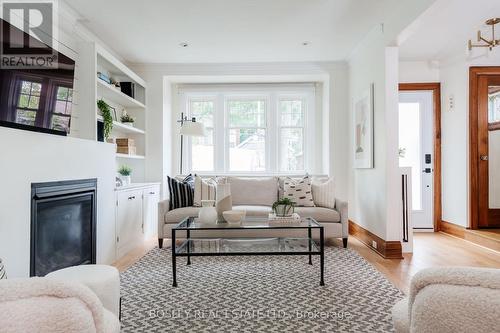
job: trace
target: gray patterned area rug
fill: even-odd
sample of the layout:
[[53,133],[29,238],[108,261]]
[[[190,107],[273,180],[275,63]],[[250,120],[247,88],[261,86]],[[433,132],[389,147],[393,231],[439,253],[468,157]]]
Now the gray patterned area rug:
[[309,265],[307,256],[205,257],[194,257],[190,266],[185,266],[185,258],[178,258],[177,288],[172,287],[170,249],[155,248],[121,275],[122,309],[122,332],[389,332],[393,331],[390,313],[391,307],[404,296],[379,272],[353,250],[327,246],[325,258],[325,287],[319,287],[319,257],[314,256],[314,266]]

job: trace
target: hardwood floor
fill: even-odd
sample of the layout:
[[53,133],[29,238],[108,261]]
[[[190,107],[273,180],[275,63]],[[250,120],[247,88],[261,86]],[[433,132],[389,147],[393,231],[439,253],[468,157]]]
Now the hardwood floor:
[[[384,275],[398,288],[407,294],[409,289],[409,284],[412,276],[417,272],[422,269],[430,267],[447,266],[462,266],[485,267],[500,268],[500,253],[474,244],[470,242],[440,232],[438,233],[418,233],[414,234],[414,254],[404,254],[404,259],[385,259],[362,243],[354,237],[349,237],[349,247],[355,250]],[[124,271],[157,245],[157,239],[152,239],[147,241],[140,247],[132,251],[113,264],[121,271]],[[342,246],[341,240],[335,240],[335,245]],[[168,247],[170,242],[164,242],[164,247]]]

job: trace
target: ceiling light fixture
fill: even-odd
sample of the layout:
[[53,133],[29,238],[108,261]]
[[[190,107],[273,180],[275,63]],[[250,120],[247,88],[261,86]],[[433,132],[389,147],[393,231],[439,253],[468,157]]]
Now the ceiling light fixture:
[[184,48],[189,46],[189,44],[185,42],[183,42],[179,44],[179,46]]
[[492,39],[490,40],[483,38],[480,29],[477,33],[477,42],[481,44],[473,44],[471,40],[468,41],[468,48],[470,52],[474,47],[488,47],[490,51],[495,47],[499,45],[500,45],[500,39],[496,40],[495,37],[495,25],[499,23],[500,23],[500,18],[493,18],[486,21],[485,24],[491,26],[492,32]]

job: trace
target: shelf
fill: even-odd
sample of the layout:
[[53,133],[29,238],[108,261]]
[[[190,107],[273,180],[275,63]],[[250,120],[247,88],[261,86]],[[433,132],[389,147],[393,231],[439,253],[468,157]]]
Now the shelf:
[[144,109],[146,105],[125,94],[116,88],[96,77],[98,96],[100,95],[103,98],[108,99],[124,107],[135,108],[140,108]]
[[133,159],[143,159],[146,157],[142,155],[132,155],[116,153],[116,157],[118,158]]
[[[113,131],[115,131],[115,130],[123,133],[132,134],[145,134],[145,131],[134,127],[128,126],[116,121],[113,121]],[[98,115],[97,114],[97,118],[100,122],[101,121],[103,120],[102,116]]]

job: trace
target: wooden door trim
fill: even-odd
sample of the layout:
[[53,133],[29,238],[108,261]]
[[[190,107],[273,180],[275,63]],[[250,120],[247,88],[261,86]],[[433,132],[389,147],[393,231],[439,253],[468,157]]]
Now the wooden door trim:
[[470,67],[469,70],[469,194],[470,200],[469,204],[470,214],[470,219],[469,227],[472,229],[479,229],[479,202],[480,198],[479,187],[479,142],[478,137],[479,133],[478,129],[479,101],[478,97],[479,91],[479,78],[482,76],[495,76],[500,75],[500,67],[488,66],[483,67]]
[[441,91],[439,82],[433,82],[429,83],[399,83],[399,91],[432,91],[433,95],[433,111],[434,115],[433,120],[433,139],[434,161],[433,165],[434,169],[433,185],[434,189],[433,208],[434,230],[436,232],[440,231],[442,215],[442,191],[441,168]]

